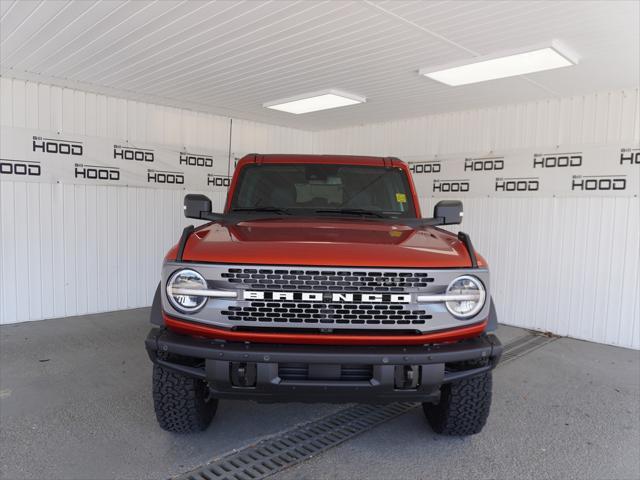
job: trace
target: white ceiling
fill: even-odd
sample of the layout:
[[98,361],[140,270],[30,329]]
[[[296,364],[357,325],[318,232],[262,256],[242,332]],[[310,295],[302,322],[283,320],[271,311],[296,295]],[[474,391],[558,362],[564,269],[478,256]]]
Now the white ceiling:
[[[379,2],[315,1],[108,1],[0,0],[0,75],[31,79],[249,119],[309,129],[321,129],[558,96],[567,96],[607,89],[637,87],[640,82],[640,1],[385,1]],[[573,49],[581,58],[578,66],[467,86],[448,87],[417,75],[417,69],[536,44],[556,38]],[[367,104],[297,116],[262,108],[264,102],[331,88],[368,97]]]

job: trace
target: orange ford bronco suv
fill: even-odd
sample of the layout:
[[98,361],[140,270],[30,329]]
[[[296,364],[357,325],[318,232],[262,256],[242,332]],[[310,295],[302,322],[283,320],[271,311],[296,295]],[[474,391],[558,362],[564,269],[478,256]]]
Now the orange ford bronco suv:
[[202,226],[185,228],[179,241],[166,255],[151,312],[152,329],[145,344],[153,364],[153,394],[156,416],[162,428],[176,433],[203,430],[211,423],[219,399],[251,399],[260,402],[421,402],[429,423],[437,433],[465,436],[479,432],[485,424],[491,404],[492,374],[503,348],[493,333],[498,323],[490,295],[488,264],[474,249],[468,235],[438,228],[461,223],[463,205],[457,201],[438,201],[431,218],[423,218],[408,165],[395,158],[342,156],[249,154],[239,161],[232,180],[223,213],[213,213],[210,199],[203,195],[185,195],[184,208],[186,217],[207,221]]

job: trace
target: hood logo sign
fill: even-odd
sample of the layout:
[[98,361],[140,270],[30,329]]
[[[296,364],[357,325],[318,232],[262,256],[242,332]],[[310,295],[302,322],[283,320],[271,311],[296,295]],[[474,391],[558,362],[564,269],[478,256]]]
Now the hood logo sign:
[[292,292],[280,291],[276,292],[262,291],[251,291],[245,290],[243,293],[243,300],[271,300],[317,302],[356,303],[411,303],[411,294],[389,294],[367,293],[336,293],[314,292]]

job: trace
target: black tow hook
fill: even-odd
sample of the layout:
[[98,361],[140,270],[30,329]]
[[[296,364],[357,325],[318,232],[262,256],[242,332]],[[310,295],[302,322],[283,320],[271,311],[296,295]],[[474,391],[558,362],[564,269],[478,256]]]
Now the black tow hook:
[[420,376],[420,365],[399,365],[395,367],[395,389],[415,389],[418,387]]
[[246,388],[251,387],[255,387],[256,385],[257,370],[255,362],[230,362],[230,378],[232,386]]

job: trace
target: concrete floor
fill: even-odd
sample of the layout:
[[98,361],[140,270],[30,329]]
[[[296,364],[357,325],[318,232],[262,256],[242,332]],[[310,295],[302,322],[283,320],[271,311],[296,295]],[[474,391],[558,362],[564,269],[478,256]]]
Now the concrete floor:
[[[191,469],[229,451],[343,408],[338,405],[269,405],[222,401],[213,425],[204,433],[184,436],[168,434],[156,426],[150,394],[151,365],[142,346],[148,329],[146,309],[70,318],[0,327],[0,478],[165,478]],[[494,403],[488,425],[480,435],[463,439],[436,436],[428,427],[419,409],[414,410],[278,475],[284,479],[349,478],[547,478],[640,479],[640,352],[562,338],[499,368],[494,375]],[[501,326],[498,333],[504,343],[523,334],[519,329]]]

